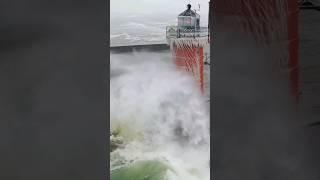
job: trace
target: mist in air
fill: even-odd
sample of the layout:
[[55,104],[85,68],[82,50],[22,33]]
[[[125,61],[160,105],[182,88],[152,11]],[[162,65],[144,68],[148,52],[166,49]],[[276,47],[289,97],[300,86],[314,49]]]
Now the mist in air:
[[[208,23],[208,0],[191,1],[179,0],[175,1],[163,0],[164,1],[156,0],[151,1],[147,0],[139,0],[135,1],[123,0],[118,1],[116,0],[111,0],[110,3],[111,6],[110,11],[110,40],[111,46],[133,45],[142,44],[162,44],[166,43],[166,26],[177,25],[177,15],[186,10],[186,6],[189,2],[201,17],[201,21],[200,22],[201,26],[207,27]],[[198,8],[200,3],[200,9]]]
[[210,180],[210,153],[209,108],[206,99],[202,96],[198,87],[193,78],[188,73],[177,71],[171,60],[170,54],[148,53],[140,53],[138,54],[111,54],[110,110],[111,144],[114,148],[110,155],[111,175],[111,180],[125,180],[130,177],[132,179],[138,179],[141,177],[148,177],[153,180],[178,180],[182,179],[189,180]]

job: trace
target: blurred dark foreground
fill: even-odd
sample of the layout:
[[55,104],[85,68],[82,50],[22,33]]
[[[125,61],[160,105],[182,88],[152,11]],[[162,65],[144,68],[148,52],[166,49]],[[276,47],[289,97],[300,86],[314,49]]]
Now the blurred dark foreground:
[[105,179],[107,171],[107,152],[106,148],[107,140],[108,110],[107,81],[108,58],[106,41],[107,17],[105,1],[67,0],[48,1],[44,0],[6,0],[0,2],[0,87],[0,179],[13,180],[23,179],[28,180],[44,179],[49,180],[65,179],[72,180]]
[[212,55],[211,80],[211,141],[213,153],[211,155],[212,178],[216,180],[235,179],[258,180],[281,180],[285,179],[294,180],[315,180],[320,179],[319,170],[320,166],[319,143],[319,126],[310,126],[309,124],[320,119],[318,106],[320,94],[319,83],[320,77],[319,64],[317,60],[320,57],[316,46],[320,40],[317,34],[320,26],[316,24],[320,18],[319,12],[301,12],[300,17],[300,47],[301,77],[300,86],[301,90],[300,103],[296,105],[291,95],[286,76],[275,69],[273,49],[263,46],[244,34],[239,34],[235,28],[232,32],[214,27],[214,42],[211,48]]

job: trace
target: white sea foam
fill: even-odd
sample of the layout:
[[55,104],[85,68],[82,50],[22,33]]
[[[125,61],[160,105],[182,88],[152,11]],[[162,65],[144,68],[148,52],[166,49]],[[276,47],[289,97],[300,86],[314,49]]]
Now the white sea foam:
[[177,71],[171,62],[169,56],[160,57],[159,54],[147,53],[138,53],[140,54],[118,55],[111,55],[111,69],[113,73],[120,69],[118,75],[111,78],[110,87],[110,107],[111,131],[121,130],[120,136],[122,137],[125,144],[124,148],[120,148],[111,153],[111,168],[117,168],[116,161],[121,159],[122,163],[126,164],[133,161],[142,160],[161,160],[165,162],[170,166],[172,170],[168,170],[167,177],[170,180],[210,180],[210,174],[209,168],[210,151],[209,114],[206,98],[202,96],[194,80],[187,74]]

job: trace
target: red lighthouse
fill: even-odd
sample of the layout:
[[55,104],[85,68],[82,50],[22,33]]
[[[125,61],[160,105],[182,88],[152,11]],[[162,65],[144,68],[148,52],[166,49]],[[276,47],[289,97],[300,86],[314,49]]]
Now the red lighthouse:
[[178,15],[178,26],[168,26],[166,29],[166,35],[167,41],[170,46],[173,56],[174,61],[178,68],[190,72],[198,83],[202,94],[204,91],[204,58],[205,51],[209,50],[209,35],[207,27],[200,27],[200,15],[196,13],[196,11],[191,10],[191,6],[189,3],[186,10]]

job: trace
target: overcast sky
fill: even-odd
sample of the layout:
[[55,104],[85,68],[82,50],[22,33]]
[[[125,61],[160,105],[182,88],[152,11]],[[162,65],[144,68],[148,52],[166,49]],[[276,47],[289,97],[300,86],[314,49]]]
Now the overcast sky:
[[193,6],[192,9],[196,8],[197,9],[198,9],[198,5],[196,4],[200,4],[200,15],[204,15],[208,14],[208,6],[209,0],[110,0],[110,9],[111,17],[120,16],[118,15],[135,14],[176,14],[181,12],[185,10],[186,9],[186,5],[189,3]]

